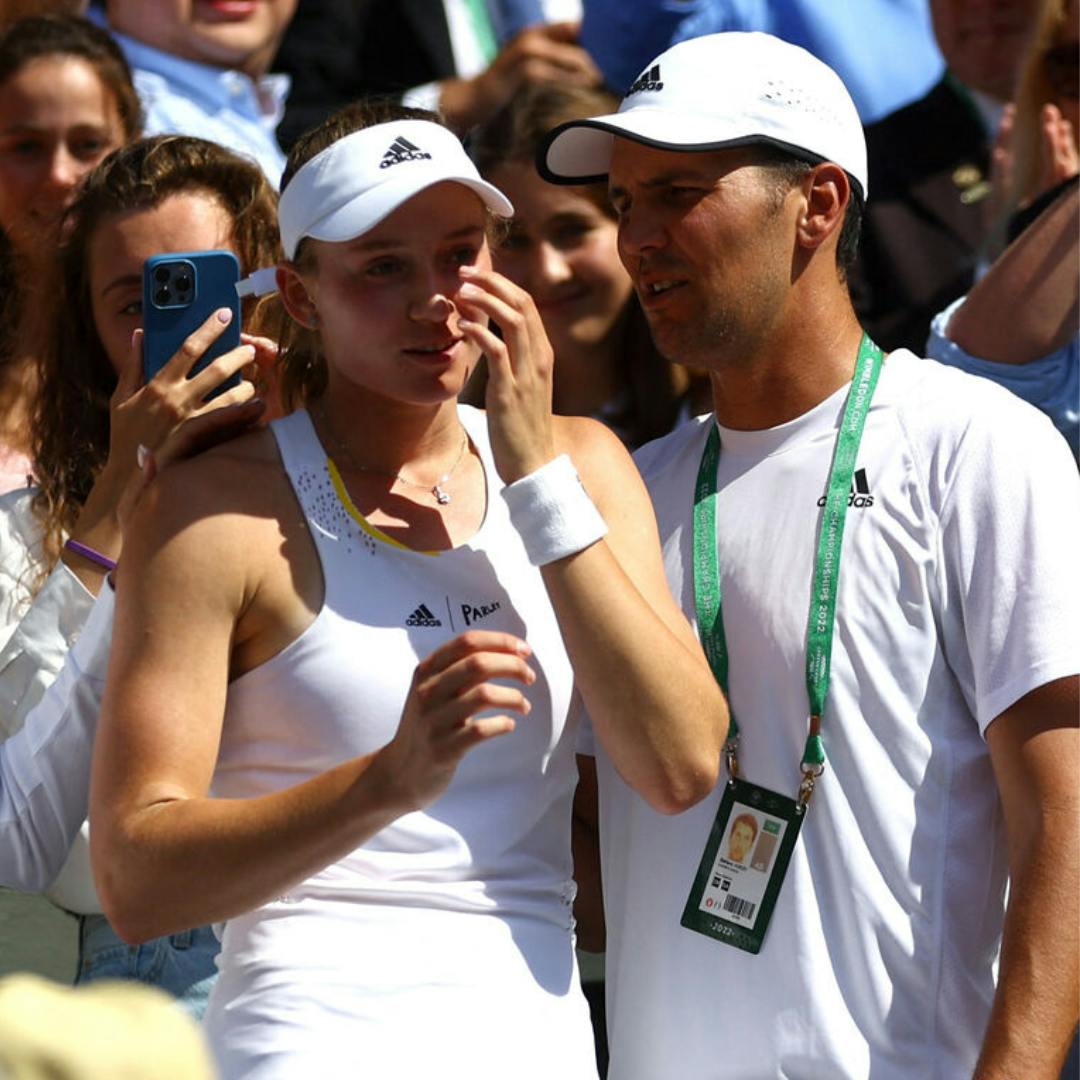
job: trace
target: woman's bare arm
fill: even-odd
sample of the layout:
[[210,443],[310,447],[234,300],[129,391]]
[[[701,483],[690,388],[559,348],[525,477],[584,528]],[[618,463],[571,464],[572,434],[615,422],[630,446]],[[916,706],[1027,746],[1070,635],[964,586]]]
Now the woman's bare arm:
[[349,760],[309,780],[279,792],[248,799],[218,799],[207,795],[218,754],[232,651],[268,614],[260,609],[260,554],[266,547],[255,518],[233,509],[237,484],[258,487],[250,471],[213,453],[168,470],[146,491],[130,522],[118,587],[114,641],[95,752],[91,791],[92,851],[96,883],[107,915],[122,936],[135,941],[231,917],[273,899],[355,848],[399,816],[427,804],[444,790],[465,751],[512,728],[510,715],[474,719],[474,713],[494,708],[522,714],[529,708],[519,688],[493,684],[495,678],[531,683],[524,643],[508,635],[472,631],[442,646],[418,666],[396,737],[378,752]]

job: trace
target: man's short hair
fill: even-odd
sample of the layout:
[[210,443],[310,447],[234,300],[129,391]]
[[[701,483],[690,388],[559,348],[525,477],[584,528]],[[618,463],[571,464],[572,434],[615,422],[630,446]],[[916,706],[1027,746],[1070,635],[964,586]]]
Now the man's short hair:
[[[758,166],[767,170],[775,179],[776,184],[777,206],[790,190],[801,182],[813,167],[815,163],[773,145],[763,144],[756,149],[755,157]],[[837,270],[841,281],[846,281],[856,262],[864,208],[863,199],[857,185],[853,182],[850,187],[851,193],[838,240],[836,252]]]

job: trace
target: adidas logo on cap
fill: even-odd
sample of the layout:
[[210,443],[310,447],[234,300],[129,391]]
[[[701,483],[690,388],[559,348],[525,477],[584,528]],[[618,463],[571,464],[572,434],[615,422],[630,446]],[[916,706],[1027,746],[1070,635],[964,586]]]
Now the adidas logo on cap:
[[431,154],[423,151],[403,137],[398,135],[386,151],[380,164],[380,168],[384,169],[406,161],[431,159]]
[[442,625],[441,621],[435,616],[425,604],[421,604],[405,621],[405,626],[418,627],[438,627]]
[[660,76],[660,64],[655,64],[641,74],[630,87],[625,96],[628,97],[636,93],[662,90],[664,86]]

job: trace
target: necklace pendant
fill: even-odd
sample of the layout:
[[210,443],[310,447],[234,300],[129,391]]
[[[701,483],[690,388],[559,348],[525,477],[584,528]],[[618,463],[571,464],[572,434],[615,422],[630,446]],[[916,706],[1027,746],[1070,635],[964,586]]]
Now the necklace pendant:
[[451,496],[436,483],[431,489],[431,492],[439,505],[445,505],[451,502]]

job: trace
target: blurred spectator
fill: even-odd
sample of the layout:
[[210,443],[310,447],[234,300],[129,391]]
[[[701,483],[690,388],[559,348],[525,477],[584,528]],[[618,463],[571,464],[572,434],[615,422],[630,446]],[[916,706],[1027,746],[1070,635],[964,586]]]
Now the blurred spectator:
[[1023,64],[1007,138],[999,141],[996,175],[1002,180],[1004,208],[1014,209],[1007,234],[1013,241],[966,297],[954,303],[934,319],[927,355],[1000,383],[1046,413],[1070,443],[1074,456],[1080,457],[1080,343],[1077,338],[1080,315],[1080,194],[1077,187],[1078,61],[1080,54],[1080,12],[1077,0],[1046,0]]
[[1078,172],[1077,141],[1080,131],[1080,5],[1074,0],[1045,0],[1021,69],[1009,122],[995,149],[994,177],[1003,211],[1013,217],[1007,228],[1007,239],[1012,240],[1059,192],[1055,189]]
[[0,27],[29,16],[55,13],[64,14],[83,14],[87,7],[87,0],[0,0]]
[[539,0],[491,0],[487,3],[458,0],[430,3],[419,0],[303,0],[285,37],[273,68],[293,75],[294,85],[279,135],[286,146],[337,108],[365,95],[378,94],[401,96],[406,105],[440,111],[448,124],[460,133],[485,120],[526,86],[547,81],[583,86],[599,85],[601,74],[578,43],[575,23],[546,21],[555,9]]
[[867,128],[869,196],[858,263],[851,277],[852,297],[861,322],[885,350],[903,347],[922,353],[932,316],[970,288],[989,227],[986,199],[990,192],[990,150],[1006,102],[1010,97],[1033,18],[1036,0],[1000,0],[990,16],[984,0],[930,0],[935,32],[950,70],[926,96]]
[[31,17],[9,26],[0,36],[0,492],[26,485],[29,471],[29,410],[34,391],[35,304],[50,255],[55,251],[58,221],[82,177],[110,151],[139,133],[139,105],[125,60],[110,37],[96,26],[74,15]]
[[[483,176],[508,195],[516,210],[506,238],[492,250],[495,268],[532,294],[555,354],[553,409],[556,414],[591,416],[609,425],[632,449],[669,432],[679,420],[693,415],[689,401],[691,382],[687,369],[667,362],[656,349],[616,245],[617,225],[605,182],[578,187],[548,184],[535,170],[535,154],[545,134],[564,121],[616,111],[619,100],[606,91],[549,84],[528,88],[473,134],[472,154]],[[702,377],[697,384],[702,412],[711,408],[711,393]]]
[[144,108],[146,134],[177,133],[202,137],[255,159],[276,187],[285,163],[275,135],[289,87],[288,78],[267,73],[298,0],[264,0],[251,4],[193,4],[188,0],[104,0],[104,15],[129,61]]
[[821,0],[682,0],[674,3],[669,0],[585,0],[581,41],[599,65],[609,86],[622,94],[651,59],[675,42],[720,31],[764,31],[804,47],[839,73],[850,91],[864,123],[869,123],[922,96],[941,76],[944,63],[934,41],[926,0],[861,0],[857,3],[826,3]]
[[24,974],[0,980],[0,1076],[22,1080],[212,1080],[215,1072],[197,1026],[161,993],[148,987],[114,983],[73,990]]

